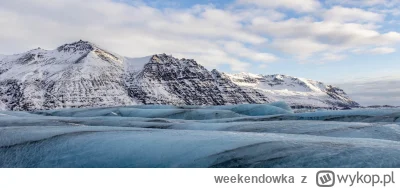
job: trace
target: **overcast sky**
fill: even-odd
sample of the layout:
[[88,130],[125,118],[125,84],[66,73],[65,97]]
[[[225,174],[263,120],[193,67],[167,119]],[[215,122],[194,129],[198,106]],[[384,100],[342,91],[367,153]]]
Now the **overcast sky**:
[[178,57],[193,58],[209,69],[216,68],[226,72],[240,72],[244,71],[263,74],[273,74],[277,73],[317,80],[338,85],[344,88],[351,96],[365,105],[382,103],[399,105],[400,55],[397,51],[400,43],[400,0],[218,0],[199,0],[195,1],[177,0],[161,0],[155,1],[135,0],[0,0],[0,54],[15,54],[39,47],[47,49],[54,49],[62,44],[76,41],[80,39],[90,41],[104,48],[124,56],[141,57],[159,53],[166,53]]

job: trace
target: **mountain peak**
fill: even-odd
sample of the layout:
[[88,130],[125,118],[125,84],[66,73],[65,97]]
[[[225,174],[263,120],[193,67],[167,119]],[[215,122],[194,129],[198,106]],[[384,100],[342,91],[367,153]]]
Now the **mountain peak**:
[[46,51],[46,50],[43,49],[39,47],[28,51],[28,53],[34,53]]
[[160,54],[157,54],[153,55],[150,57],[150,61],[154,63],[159,63],[163,64],[169,62],[177,62],[186,63],[190,63],[194,65],[198,65],[197,64],[193,59],[186,59],[184,58],[180,59],[176,58],[171,55],[168,55],[164,53]]
[[67,52],[71,53],[80,52],[88,52],[96,49],[97,47],[96,45],[88,41],[79,40],[79,41],[67,44],[65,44],[57,48],[58,51],[61,52]]

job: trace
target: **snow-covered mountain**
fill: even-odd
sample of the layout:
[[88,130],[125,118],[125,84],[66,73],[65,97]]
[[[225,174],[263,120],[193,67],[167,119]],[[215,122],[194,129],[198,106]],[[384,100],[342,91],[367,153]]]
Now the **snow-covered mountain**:
[[0,103],[9,110],[25,110],[84,107],[147,104],[202,105],[213,105],[255,103],[263,103],[281,100],[285,101],[292,105],[317,106],[325,107],[334,106],[351,106],[359,105],[347,97],[343,90],[314,81],[280,75],[262,76],[245,73],[233,75],[218,72],[217,70],[209,71],[192,59],[178,59],[165,54],[161,54],[140,58],[127,58],[107,51],[89,42],[83,41],[73,43],[63,45],[54,50],[44,50],[39,48],[20,54],[5,56],[0,56]]
[[75,107],[98,106],[123,105],[129,105],[136,104],[135,100],[128,96],[125,88],[125,84],[123,76],[125,65],[125,58],[119,56],[106,51],[88,42],[80,41],[75,43],[63,45],[54,50],[48,51],[41,49],[36,49],[20,54],[5,57],[0,62],[0,97],[10,110],[22,110],[45,109]]
[[[216,77],[215,73],[209,71],[192,59],[179,59],[163,54],[151,56],[140,71],[130,71],[126,72],[126,85],[129,96],[135,99],[140,103],[147,104],[163,104],[186,105],[218,105],[227,104],[250,103],[257,102],[249,97],[247,93],[241,91],[240,87],[230,81],[227,83],[220,83]],[[262,102],[268,102],[266,99]]]
[[342,107],[347,106],[358,106],[359,104],[349,98],[345,92],[340,88],[329,85],[325,85],[324,83],[312,80],[277,74],[273,75],[260,75],[248,73],[241,73],[237,74],[224,74],[225,77],[243,88],[247,88],[252,90],[256,90],[276,101],[284,101],[293,106],[304,106],[327,107],[338,106]]

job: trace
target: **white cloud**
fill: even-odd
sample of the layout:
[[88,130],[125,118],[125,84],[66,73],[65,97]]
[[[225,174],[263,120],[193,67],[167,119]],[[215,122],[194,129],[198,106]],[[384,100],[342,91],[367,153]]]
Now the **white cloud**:
[[396,49],[387,47],[377,47],[379,48],[374,48],[368,51],[371,53],[374,54],[388,54],[393,53],[397,50]]
[[277,59],[277,57],[275,55],[267,53],[262,53],[251,50],[247,48],[242,44],[237,42],[228,42],[224,44],[225,49],[233,56],[237,56],[253,60],[253,61],[264,62],[269,62],[276,61]]
[[[218,65],[230,65],[232,70],[232,71],[239,72],[246,70],[250,68],[251,64],[242,61],[238,59],[233,57],[230,55],[226,53],[221,53],[213,54],[215,53],[195,54],[181,54],[177,53],[179,54],[174,54],[178,57],[183,58],[183,57],[187,58],[194,59],[198,62],[199,62],[203,65],[206,65],[207,67],[212,69],[217,68]],[[219,63],[214,63],[217,62]]]
[[400,41],[400,33],[395,32],[381,33],[375,30],[377,26],[369,24],[349,23],[343,23],[324,21],[314,21],[307,19],[301,19],[294,18],[282,21],[272,21],[264,19],[253,20],[252,25],[252,29],[260,33],[269,35],[274,37],[287,38],[313,38],[319,42],[340,47],[346,46],[369,45],[375,44],[378,45],[383,45],[396,43]]
[[[6,54],[25,51],[31,48],[41,47],[49,49],[53,49],[59,45],[81,39],[93,42],[114,52],[133,57],[144,56],[157,53],[164,53],[181,55],[187,58],[194,58],[203,65],[214,68],[223,64],[228,64],[233,69],[243,71],[248,67],[248,63],[241,61],[239,57],[229,56],[229,52],[217,41],[230,41],[239,43],[254,44],[265,43],[268,39],[245,28],[244,22],[251,17],[240,10],[228,10],[218,9],[212,6],[196,6],[185,9],[156,9],[143,4],[136,4],[130,5],[109,0],[90,0],[86,1],[70,0],[55,0],[51,2],[40,0],[34,1],[22,0],[2,2],[0,9],[0,24],[4,26],[0,31],[0,52]],[[267,53],[259,53],[242,46],[243,56],[255,55],[253,59],[265,61],[268,59]],[[257,15],[263,15],[259,11]]]
[[351,52],[355,54],[369,54],[378,55],[394,53],[396,50],[395,48],[387,47],[376,47],[374,48],[357,48],[352,50]]
[[304,59],[309,57],[315,53],[317,52],[321,52],[326,50],[330,47],[328,45],[321,43],[319,43],[311,39],[301,38],[297,38],[299,39],[278,39],[274,41],[272,45],[276,48],[284,52],[295,55],[301,59]]
[[[385,13],[374,10],[369,11],[357,8],[350,8],[335,6],[329,10],[316,0],[295,1],[289,0],[266,1],[260,0],[237,0],[235,4],[222,8],[217,8],[212,5],[196,5],[184,8],[171,7],[163,9],[151,7],[142,2],[127,4],[122,1],[102,0],[55,0],[51,1],[41,0],[32,1],[26,0],[17,1],[3,1],[0,10],[0,25],[4,26],[0,31],[0,53],[5,54],[21,52],[38,47],[52,49],[64,43],[81,39],[90,41],[119,54],[132,57],[145,56],[157,53],[165,53],[187,58],[194,58],[200,63],[212,69],[228,63],[234,71],[246,71],[254,61],[265,63],[279,59],[276,54],[284,53],[308,61],[308,58],[320,58],[312,61],[338,61],[346,58],[346,52],[356,49],[375,49],[367,52],[373,54],[391,53],[395,49],[387,47],[400,43],[400,34],[394,30],[380,28]],[[297,11],[296,16],[282,13],[288,10]]]
[[252,20],[251,29],[261,34],[270,36],[272,39],[273,46],[284,52],[290,53],[302,58],[307,58],[316,53],[320,53],[329,51],[335,53],[344,52],[356,48],[383,46],[396,44],[400,42],[400,33],[396,32],[391,32],[381,33],[378,31],[379,27],[373,24],[357,23],[342,23],[334,21],[315,21],[312,19],[306,17],[304,18],[293,18],[281,21],[272,21],[266,18],[257,18]]
[[334,6],[334,7],[326,11],[323,15],[325,21],[344,22],[379,22],[384,20],[384,15],[373,12],[366,11],[362,9],[356,8],[347,8],[339,6]]
[[334,4],[347,5],[363,7],[380,6],[392,7],[393,6],[399,3],[400,1],[396,0],[327,0],[326,4]]
[[256,8],[252,7],[250,10],[247,8],[239,8],[238,10],[234,10],[232,13],[242,18],[244,19],[242,20],[248,20],[248,21],[252,20],[256,18],[262,18],[264,17],[269,19],[270,20],[276,21],[284,19],[286,16],[285,14],[275,10],[262,8]]
[[385,105],[385,104],[389,105],[400,106],[400,90],[398,86],[400,84],[399,77],[388,78],[390,79],[384,78],[374,78],[349,82],[334,84],[345,90],[348,95],[354,100],[358,102],[362,105]]
[[328,52],[327,53],[323,53],[322,56],[321,60],[324,61],[338,61],[342,60],[346,58],[346,55],[341,54],[337,54]]
[[319,1],[315,0],[300,0],[302,1],[296,0],[237,0],[238,3],[243,4],[252,4],[263,7],[274,8],[284,8],[289,9],[300,12],[309,12],[316,11],[321,5]]

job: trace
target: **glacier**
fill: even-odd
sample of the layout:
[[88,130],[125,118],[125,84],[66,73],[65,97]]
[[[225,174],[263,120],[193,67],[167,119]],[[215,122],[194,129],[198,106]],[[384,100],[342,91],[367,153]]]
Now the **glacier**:
[[75,168],[96,167],[147,167],[151,168],[192,167],[198,168],[209,167],[213,168],[226,167],[313,167],[322,168],[345,167],[400,167],[400,108],[384,109],[331,110],[303,113],[296,113],[284,102],[275,102],[267,104],[246,104],[211,106],[138,105],[127,106],[26,111],[0,111],[0,167],[71,167]]

